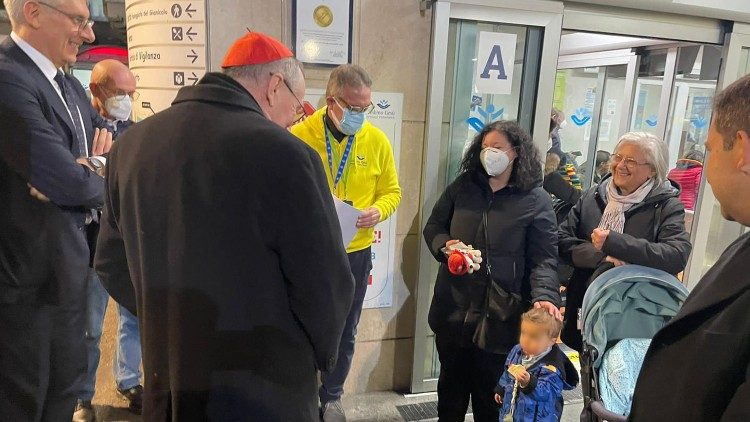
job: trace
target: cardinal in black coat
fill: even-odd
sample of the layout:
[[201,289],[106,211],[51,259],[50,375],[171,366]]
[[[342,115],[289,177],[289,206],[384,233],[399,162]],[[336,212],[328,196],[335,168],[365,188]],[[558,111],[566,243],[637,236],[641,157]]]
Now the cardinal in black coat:
[[275,115],[269,104],[293,104],[292,89],[299,88],[280,73],[262,77],[265,94],[252,94],[241,81],[225,74],[209,73],[195,86],[182,89],[170,108],[133,126],[121,138],[108,159],[106,201],[95,264],[103,283],[112,297],[137,315],[140,323],[145,380],[143,420],[317,421],[317,371],[333,368],[354,285],[322,163],[316,153],[267,116]]

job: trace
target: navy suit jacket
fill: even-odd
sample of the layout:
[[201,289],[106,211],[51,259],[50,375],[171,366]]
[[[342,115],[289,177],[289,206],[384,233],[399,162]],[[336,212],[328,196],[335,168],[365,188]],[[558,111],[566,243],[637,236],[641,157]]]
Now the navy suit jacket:
[[[77,162],[78,150],[73,123],[63,102],[42,72],[9,36],[0,45],[0,304],[47,304],[81,307],[85,304],[84,296],[89,255],[85,234],[85,219],[89,209],[103,206],[105,180]],[[107,127],[106,123],[95,111],[88,101],[80,83],[66,75],[74,87],[90,150],[95,127]],[[51,202],[45,203],[30,196],[28,185],[32,185],[49,198]]]

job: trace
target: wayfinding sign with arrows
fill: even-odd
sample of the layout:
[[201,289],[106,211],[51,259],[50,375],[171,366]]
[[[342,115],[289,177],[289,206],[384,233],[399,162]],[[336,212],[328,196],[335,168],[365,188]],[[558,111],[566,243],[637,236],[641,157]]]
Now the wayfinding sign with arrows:
[[157,0],[126,0],[126,19],[130,69],[136,76],[138,90],[141,96],[141,101],[134,105],[134,119],[140,120],[169,107],[178,90],[184,87],[195,85],[205,73],[208,65],[207,61],[206,6],[204,0],[175,0],[171,1]]

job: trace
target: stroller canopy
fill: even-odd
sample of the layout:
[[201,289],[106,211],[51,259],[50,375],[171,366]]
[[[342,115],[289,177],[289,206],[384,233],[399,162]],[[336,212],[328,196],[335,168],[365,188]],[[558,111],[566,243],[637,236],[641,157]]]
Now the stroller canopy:
[[581,314],[583,325],[582,335],[584,342],[596,350],[595,359],[593,363],[595,369],[599,369],[604,351],[611,345],[620,340],[628,338],[651,339],[678,311],[688,296],[688,290],[673,276],[663,271],[636,265],[626,265],[609,270],[597,278],[589,287],[584,297]]

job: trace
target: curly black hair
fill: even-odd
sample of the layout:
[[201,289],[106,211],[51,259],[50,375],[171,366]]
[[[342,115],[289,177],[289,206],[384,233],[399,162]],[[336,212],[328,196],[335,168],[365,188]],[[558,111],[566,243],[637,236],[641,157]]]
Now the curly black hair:
[[504,134],[508,139],[517,153],[517,157],[514,161],[509,184],[523,191],[528,191],[539,185],[542,179],[542,162],[540,154],[529,135],[514,121],[497,121],[485,126],[481,132],[475,137],[462,160],[459,170],[459,174],[472,174],[479,171],[486,175],[480,160],[480,155],[484,138],[489,132],[494,131]]

